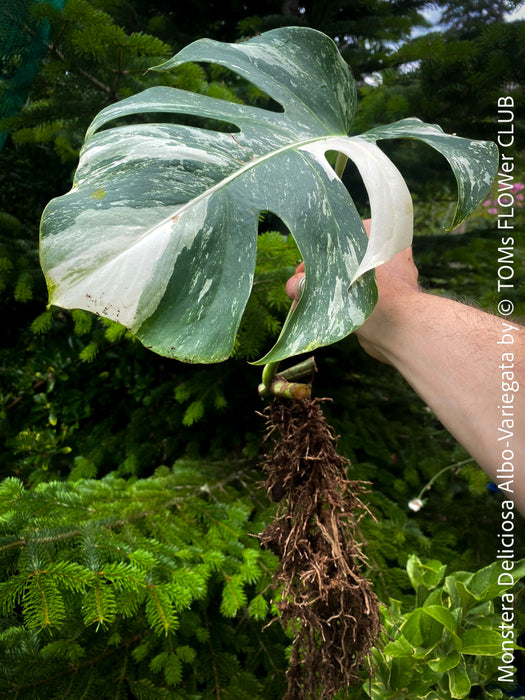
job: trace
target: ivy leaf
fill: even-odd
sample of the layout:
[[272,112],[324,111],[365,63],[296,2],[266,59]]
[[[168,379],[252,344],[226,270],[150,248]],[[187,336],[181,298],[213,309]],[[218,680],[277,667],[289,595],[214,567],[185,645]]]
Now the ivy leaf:
[[498,631],[490,629],[481,629],[473,628],[465,631],[461,638],[463,644],[462,653],[467,654],[494,656],[502,652],[502,636]]
[[444,605],[429,605],[423,608],[423,612],[439,622],[451,633],[455,634],[457,629],[457,623],[450,611]]
[[406,616],[406,620],[401,629],[403,635],[410,644],[415,647],[423,647],[427,650],[434,647],[437,642],[441,640],[443,633],[443,626],[431,616],[427,614],[425,608],[417,608]]
[[388,642],[385,646],[384,651],[385,656],[394,658],[399,657],[408,657],[412,658],[414,654],[414,647],[407,640],[404,636],[400,636],[393,641]]
[[[268,210],[280,217],[292,234],[305,261],[306,281],[301,301],[287,319],[275,347],[257,363],[275,361],[336,342],[358,328],[372,311],[377,297],[373,269],[412,243],[412,204],[408,189],[398,170],[375,144],[379,139],[400,137],[421,138],[448,158],[460,183],[457,222],[473,210],[488,189],[498,164],[495,145],[447,136],[437,127],[412,119],[349,138],[348,134],[356,105],[356,85],[333,40],[314,29],[287,26],[233,45],[202,38],[155,70],[167,71],[189,62],[211,62],[231,69],[274,99],[281,110],[262,109],[168,87],[152,88],[101,110],[88,130],[72,190],[48,204],[41,225],[41,260],[53,305],[88,310],[123,324],[154,352],[192,362],[218,362],[229,357],[253,283],[259,212]],[[369,242],[352,198],[325,156],[335,151],[355,161],[368,192],[373,222]],[[186,114],[207,120],[199,127],[175,122]],[[214,130],[217,122],[227,123],[229,131]],[[148,115],[150,123],[135,123],[141,115]]]
[[449,684],[450,693],[451,697],[459,699],[467,697],[469,695],[471,688],[471,682],[465,667],[465,663],[463,662],[458,665],[450,669],[447,673]]
[[460,663],[461,657],[458,651],[454,650],[449,652],[448,652],[446,656],[435,659],[429,661],[428,664],[432,670],[439,673],[443,673],[454,668]]

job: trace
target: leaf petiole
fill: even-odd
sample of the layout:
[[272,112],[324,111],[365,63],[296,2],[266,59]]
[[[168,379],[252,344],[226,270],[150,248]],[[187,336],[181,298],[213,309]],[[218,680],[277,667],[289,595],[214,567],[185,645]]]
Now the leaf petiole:
[[335,165],[335,172],[338,177],[342,179],[348,160],[348,156],[342,152],[338,152]]
[[[316,369],[315,359],[313,356],[279,373],[278,372],[279,362],[269,363],[263,368],[262,381],[258,388],[259,393],[262,397],[277,396],[285,398],[298,399],[309,398],[311,394],[311,382]],[[297,381],[308,378],[308,383]]]

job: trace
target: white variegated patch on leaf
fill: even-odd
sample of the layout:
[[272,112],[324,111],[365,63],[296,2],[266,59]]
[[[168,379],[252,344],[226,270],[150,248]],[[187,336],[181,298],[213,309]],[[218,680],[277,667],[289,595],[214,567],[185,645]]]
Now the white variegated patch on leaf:
[[[312,29],[290,27],[268,32],[243,43],[228,44],[205,39],[194,42],[156,70],[169,70],[188,61],[213,62],[239,73],[281,105],[282,112],[251,107],[167,87],[152,88],[101,110],[88,130],[72,190],[47,205],[41,224],[41,262],[47,279],[51,305],[86,309],[124,324],[148,347],[160,354],[192,362],[217,362],[228,358],[252,287],[255,263],[258,218],[261,211],[271,211],[283,220],[295,238],[305,262],[307,280],[300,303],[288,317],[274,348],[259,362],[274,361],[338,341],[359,327],[371,312],[377,297],[373,268],[410,245],[412,238],[412,203],[405,182],[396,168],[375,143],[380,139],[404,137],[421,139],[447,157],[457,178],[459,198],[454,226],[469,215],[488,190],[497,167],[497,150],[493,144],[445,135],[439,127],[410,118],[354,137],[348,136],[356,104],[356,89],[352,76],[331,39]],[[326,159],[327,151],[343,153],[355,163],[368,190],[373,223],[369,241],[350,195]],[[231,124],[232,134],[175,123],[165,115],[193,115]],[[146,114],[152,123],[123,125],[115,120]]]

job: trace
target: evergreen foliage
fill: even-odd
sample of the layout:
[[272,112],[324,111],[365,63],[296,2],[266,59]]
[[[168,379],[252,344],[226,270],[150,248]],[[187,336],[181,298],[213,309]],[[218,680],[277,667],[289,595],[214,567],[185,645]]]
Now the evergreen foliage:
[[[47,51],[47,45],[49,37],[49,23],[38,17],[38,9],[33,1],[15,2],[6,0],[0,10],[0,55],[1,59],[0,80],[0,119],[16,115],[22,107],[28,95],[32,83],[39,69],[41,60]],[[50,0],[50,4],[56,9],[63,8],[64,0]],[[7,137],[7,130],[0,130],[0,151]]]
[[222,41],[233,41],[279,27],[294,25],[307,26],[320,30],[336,40],[345,58],[351,65],[356,78],[382,67],[386,57],[392,52],[394,44],[408,38],[413,26],[424,26],[428,24],[420,12],[427,3],[422,0],[375,0],[357,3],[350,0],[309,0],[303,3],[296,0],[268,0],[263,4],[255,0],[245,0],[242,4],[234,0],[228,0],[216,4],[201,0],[194,1],[188,6],[175,6],[168,0],[136,0],[132,3],[136,12],[131,13],[124,3],[117,3],[120,20],[127,28],[153,33],[171,44],[174,54],[184,46],[203,36],[208,36]]
[[[391,65],[402,66],[403,71],[392,84],[396,94],[402,91],[408,111],[425,120],[436,121],[446,129],[452,125],[459,136],[468,133],[472,137],[482,138],[490,133],[494,139],[494,122],[498,98],[503,95],[510,95],[514,98],[517,121],[515,129],[523,129],[522,113],[523,95],[520,87],[524,81],[523,69],[525,22],[521,21],[506,23],[499,21],[483,21],[475,16],[470,18],[467,30],[459,18],[458,11],[465,21],[469,14],[463,15],[464,9],[463,5],[446,14],[453,27],[447,32],[436,31],[413,39],[402,46],[391,59]],[[486,7],[490,6],[490,13],[503,12],[503,3],[481,3]]]
[[496,23],[503,23],[505,18],[505,14],[511,12],[521,5],[518,0],[498,0],[494,3],[489,0],[466,0],[468,1],[459,3],[456,1],[443,3],[443,8],[439,23],[458,35],[467,36],[470,32],[478,33],[480,26]]
[[48,483],[28,492],[17,478],[6,478],[0,489],[0,551],[2,578],[0,585],[0,697],[34,698],[201,697],[211,689],[236,697],[269,698],[284,666],[283,640],[277,628],[265,632],[258,623],[268,616],[267,587],[276,562],[273,554],[261,550],[255,536],[262,522],[252,515],[263,499],[254,487],[254,496],[241,498],[240,493],[255,481],[258,473],[245,464],[228,462],[207,467],[184,460],[171,469],[160,469],[148,480],[126,481],[111,474],[103,479]]
[[47,54],[32,90],[32,100],[21,115],[4,120],[2,124],[11,130],[17,143],[33,142],[52,143],[63,158],[72,160],[76,159],[85,129],[96,104],[100,107],[147,86],[150,78],[143,79],[144,73],[153,62],[164,59],[169,54],[169,47],[157,38],[138,33],[126,34],[123,29],[115,24],[110,16],[85,0],[69,0],[62,11],[46,3],[36,4],[32,13],[51,24],[51,36]]

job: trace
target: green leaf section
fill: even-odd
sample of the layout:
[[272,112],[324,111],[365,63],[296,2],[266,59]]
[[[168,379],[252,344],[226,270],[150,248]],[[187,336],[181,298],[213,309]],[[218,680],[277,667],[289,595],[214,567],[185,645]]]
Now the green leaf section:
[[[508,578],[499,560],[473,574],[461,570],[445,577],[445,567],[437,560],[423,561],[411,554],[407,563],[407,572],[414,588],[419,605],[410,612],[403,614],[397,601],[392,601],[389,610],[385,614],[385,636],[389,640],[384,649],[375,651],[376,677],[372,684],[370,696],[375,700],[381,698],[417,700],[421,698],[438,698],[444,700],[469,697],[474,686],[479,685],[485,698],[502,697],[494,680],[500,676],[501,667],[505,665],[501,658],[504,651],[515,651],[520,648],[517,642],[520,627],[518,620],[519,604],[513,591],[515,586],[525,575],[525,561],[513,562],[512,575]],[[512,635],[503,636],[502,609],[507,611],[506,619],[512,621],[504,628],[512,631]]]
[[438,125],[426,124],[415,118],[408,118],[392,124],[372,129],[362,134],[361,138],[375,142],[384,139],[405,138],[416,139],[432,147],[446,158],[455,176],[458,190],[458,201],[455,214],[448,228],[451,231],[472,214],[489,190],[498,167],[499,156],[497,147],[494,143],[468,139],[444,133]]
[[[307,278],[301,301],[287,319],[276,345],[260,362],[274,361],[338,341],[363,324],[377,300],[373,269],[410,244],[412,237],[412,203],[401,174],[375,144],[378,139],[400,137],[421,138],[445,155],[455,171],[459,188],[458,221],[471,213],[489,187],[497,164],[494,145],[447,136],[438,128],[410,119],[354,137],[347,137],[356,105],[356,88],[350,72],[330,38],[312,29],[289,27],[268,32],[243,43],[227,44],[206,39],[195,42],[155,70],[168,71],[190,62],[207,62],[226,67],[247,79],[281,106],[282,112],[257,108],[169,87],[155,87],[101,110],[88,130],[72,190],[49,203],[42,218],[40,254],[52,304],[91,311],[127,326],[146,346],[161,354],[191,362],[218,362],[230,356],[252,286],[255,266],[258,218],[261,211],[271,211],[283,220],[295,239],[306,266]],[[373,221],[369,242],[350,195],[326,159],[327,151],[337,151],[354,160],[368,189]],[[200,127],[181,123],[187,115],[203,119]],[[216,131],[217,120],[228,125],[228,131]]]

